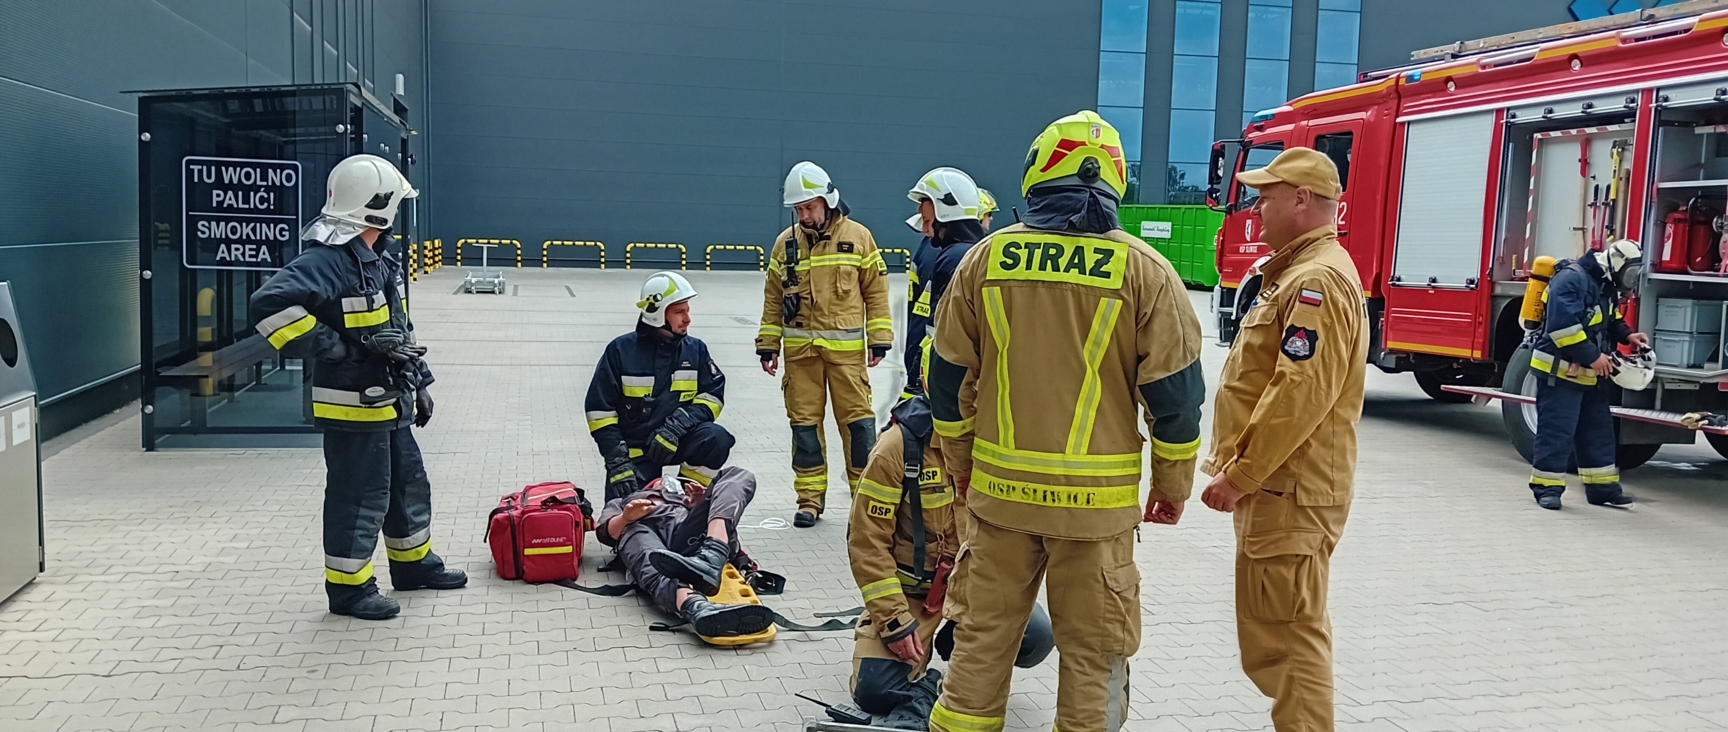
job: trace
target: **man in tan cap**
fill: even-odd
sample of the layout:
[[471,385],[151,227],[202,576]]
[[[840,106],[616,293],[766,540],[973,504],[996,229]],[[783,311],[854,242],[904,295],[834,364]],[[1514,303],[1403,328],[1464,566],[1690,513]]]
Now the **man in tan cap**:
[[1333,730],[1333,689],[1331,632],[1327,609],[1329,559],[1340,538],[1348,515],[1357,451],[1355,427],[1361,413],[1369,336],[1358,273],[1348,252],[1338,243],[1335,225],[1341,187],[1335,163],[1318,151],[1299,147],[1282,152],[1266,168],[1239,173],[1237,180],[1260,191],[1253,211],[1274,254],[1262,269],[1265,284],[1244,318],[1224,368],[1217,393],[1211,453],[1200,469],[1212,477],[1201,498],[1209,508],[1234,513],[1237,547],[1235,574],[1238,629],[1244,671],[1263,693],[1274,700],[1271,715],[1277,731]]

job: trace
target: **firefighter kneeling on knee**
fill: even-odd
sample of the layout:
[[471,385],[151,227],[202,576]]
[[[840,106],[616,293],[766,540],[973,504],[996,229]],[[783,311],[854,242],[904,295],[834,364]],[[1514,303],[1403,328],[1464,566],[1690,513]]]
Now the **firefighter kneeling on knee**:
[[[933,421],[924,395],[903,401],[893,410],[893,424],[879,436],[858,486],[849,520],[849,552],[852,573],[861,590],[866,609],[855,630],[852,689],[855,705],[878,718],[877,724],[887,728],[924,730],[940,690],[941,672],[927,668],[932,652],[943,645],[938,638],[948,577],[961,543],[954,483],[948,478],[934,435]],[[1049,618],[1041,607],[1034,606],[1014,665],[1027,669],[1040,663],[1054,647]]]
[[1621,238],[1600,251],[1559,263],[1543,296],[1546,305],[1540,333],[1531,356],[1530,368],[1539,373],[1536,398],[1537,418],[1530,487],[1539,506],[1552,510],[1560,510],[1567,469],[1575,465],[1584,485],[1589,504],[1628,507],[1636,498],[1621,488],[1616,460],[1618,442],[1606,384],[1602,383],[1616,372],[1615,351],[1617,344],[1648,348],[1648,335],[1634,332],[1621,318],[1618,293],[1636,288],[1644,264],[1638,244]]

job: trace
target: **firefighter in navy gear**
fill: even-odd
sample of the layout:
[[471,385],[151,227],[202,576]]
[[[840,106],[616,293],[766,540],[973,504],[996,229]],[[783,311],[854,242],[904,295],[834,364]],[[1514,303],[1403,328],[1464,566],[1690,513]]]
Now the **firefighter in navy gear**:
[[611,341],[597,365],[586,398],[587,425],[606,464],[606,498],[608,502],[633,493],[660,476],[664,465],[681,465],[680,476],[708,487],[726,462],[736,439],[715,421],[723,408],[725,377],[702,341],[687,335],[690,323],[689,302],[698,293],[682,275],[671,272],[654,273],[645,283],[637,306],[641,313],[636,329]]
[[908,193],[908,198],[918,204],[919,212],[906,222],[909,226],[918,221],[920,230],[930,232],[915,254],[903,347],[906,382],[901,398],[923,393],[922,360],[935,308],[964,255],[984,236],[982,191],[966,173],[953,167],[935,168],[922,176]]
[[388,160],[357,154],[338,163],[330,174],[323,213],[303,230],[304,251],[250,297],[250,312],[260,334],[288,356],[303,359],[312,367],[312,415],[322,432],[327,474],[323,534],[326,586],[331,612],[366,619],[386,619],[399,613],[399,603],[378,593],[372,561],[378,535],[383,532],[394,590],[453,589],[466,585],[467,577],[430,550],[430,484],[410,425],[425,426],[432,416],[431,373],[422,357],[427,349],[416,344],[403,297],[400,263],[383,252],[399,205],[418,194]]
[[1560,510],[1567,469],[1575,465],[1585,488],[1587,501],[1593,505],[1630,506],[1636,498],[1622,489],[1616,464],[1617,438],[1606,385],[1602,384],[1615,368],[1610,353],[1618,345],[1649,346],[1648,335],[1631,331],[1617,307],[1617,288],[1635,289],[1642,269],[1642,255],[1637,243],[1622,238],[1602,250],[1559,264],[1543,297],[1546,302],[1544,320],[1531,357],[1531,369],[1539,373],[1536,398],[1537,424],[1529,486],[1541,508]]

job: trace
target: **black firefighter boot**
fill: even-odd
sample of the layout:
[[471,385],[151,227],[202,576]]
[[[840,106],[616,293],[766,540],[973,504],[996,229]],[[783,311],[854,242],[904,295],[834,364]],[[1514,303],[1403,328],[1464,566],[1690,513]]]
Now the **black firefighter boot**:
[[1616,507],[1630,507],[1636,503],[1636,497],[1622,488],[1619,483],[1604,485],[1585,485],[1587,501],[1592,505]]
[[326,587],[330,611],[335,614],[349,616],[367,620],[381,620],[394,617],[400,612],[400,606],[395,600],[379,593],[375,579],[369,577],[364,584],[358,585],[348,585],[326,582]]
[[447,590],[465,587],[468,578],[464,571],[446,566],[439,556],[429,551],[421,560],[413,562],[390,561],[390,574],[394,591],[407,591],[423,589]]
[[661,574],[685,584],[704,596],[713,596],[719,592],[723,569],[733,553],[728,544],[712,537],[706,537],[693,556],[688,557],[666,550],[655,550],[649,556],[650,564]]
[[907,730],[927,730],[929,718],[933,707],[940,695],[942,674],[938,669],[927,669],[925,674],[913,687],[911,698],[900,704],[877,722],[878,726],[890,729]]
[[773,611],[766,606],[751,604],[725,604],[712,602],[702,595],[692,593],[681,605],[680,612],[698,635],[710,638],[738,636],[759,633],[771,627],[774,621]]

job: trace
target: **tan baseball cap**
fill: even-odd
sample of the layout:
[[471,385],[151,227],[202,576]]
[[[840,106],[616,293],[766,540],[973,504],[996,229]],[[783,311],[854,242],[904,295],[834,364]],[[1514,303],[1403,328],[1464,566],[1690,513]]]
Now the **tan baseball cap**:
[[1258,188],[1277,183],[1283,183],[1297,187],[1309,188],[1313,193],[1329,199],[1338,199],[1342,188],[1336,166],[1330,158],[1314,149],[1303,147],[1293,147],[1282,152],[1270,163],[1263,168],[1244,171],[1236,175],[1237,180],[1247,186]]

